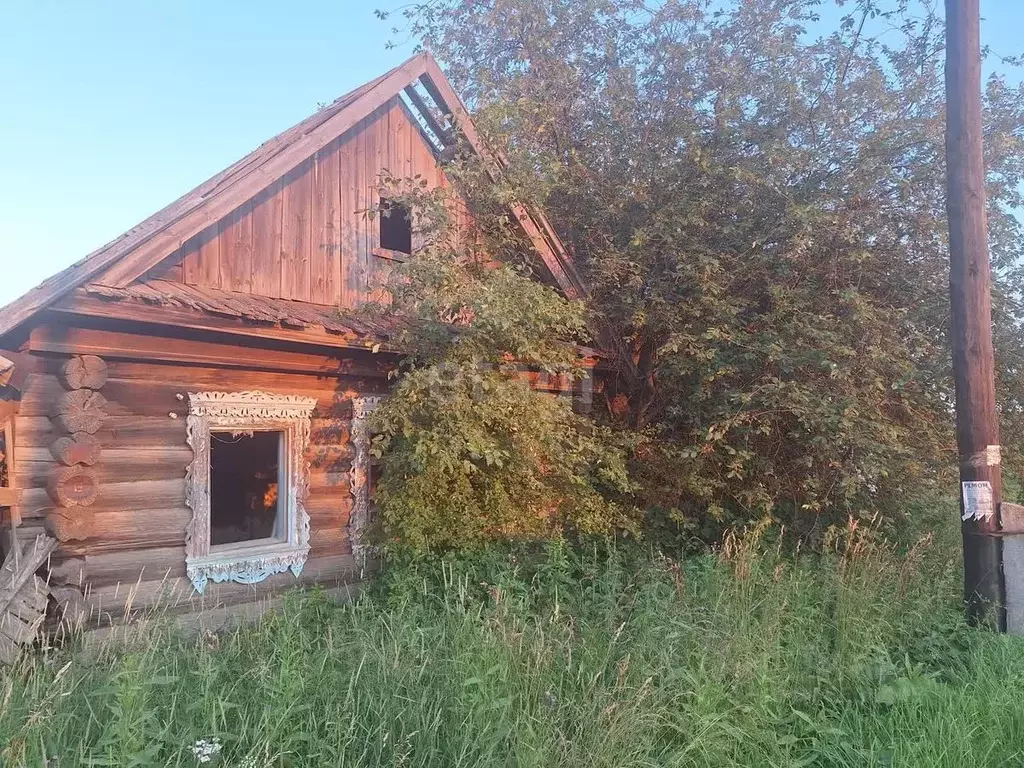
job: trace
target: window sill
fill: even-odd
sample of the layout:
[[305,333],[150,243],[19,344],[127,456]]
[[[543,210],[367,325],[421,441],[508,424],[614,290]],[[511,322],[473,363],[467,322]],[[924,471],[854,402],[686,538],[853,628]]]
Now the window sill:
[[220,544],[210,544],[210,557],[226,554],[240,555],[247,555],[251,553],[259,554],[268,551],[272,551],[276,548],[289,546],[287,540],[282,538],[269,537],[265,538],[245,540]]
[[409,253],[378,247],[371,249],[371,254],[377,257],[398,262],[404,262],[412,255]]
[[296,577],[300,575],[310,547],[282,541],[265,539],[256,541],[240,542],[212,547],[209,555],[186,557],[187,574],[197,592],[202,593],[210,579],[216,583],[231,581],[249,584],[257,583],[274,574],[291,570]]

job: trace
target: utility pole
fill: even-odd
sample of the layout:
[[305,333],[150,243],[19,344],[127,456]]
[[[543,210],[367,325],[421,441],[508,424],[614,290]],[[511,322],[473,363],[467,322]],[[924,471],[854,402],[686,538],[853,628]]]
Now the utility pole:
[[947,199],[950,248],[951,337],[956,394],[957,441],[960,461],[962,530],[964,562],[964,595],[968,620],[974,624],[993,623],[1000,632],[1006,630],[1005,593],[1000,515],[1001,489],[999,434],[995,394],[985,182],[982,136],[980,25],[979,0],[946,0],[946,121]]

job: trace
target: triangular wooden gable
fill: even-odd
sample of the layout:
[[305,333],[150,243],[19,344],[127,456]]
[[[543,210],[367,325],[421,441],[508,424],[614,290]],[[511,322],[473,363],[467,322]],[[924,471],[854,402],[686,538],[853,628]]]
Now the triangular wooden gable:
[[[380,218],[369,219],[364,212],[378,205],[379,180],[384,172],[399,178],[418,178],[430,189],[449,186],[429,139],[401,99],[394,97],[241,206],[188,241],[146,275],[198,287],[324,305],[355,307],[371,296],[382,283],[389,255],[380,249]],[[92,281],[103,285],[112,282],[108,275],[100,275]],[[464,206],[455,205],[455,216],[464,215]]]
[[[5,334],[73,290],[88,283],[120,290],[140,279],[155,276],[197,286],[321,304],[354,305],[374,287],[374,229],[366,223],[360,231],[354,213],[372,206],[375,175],[385,167],[398,177],[420,173],[437,185],[446,183],[432,152],[431,134],[445,143],[457,132],[500,173],[504,162],[484,146],[466,111],[430,54],[420,53],[388,73],[342,97],[285,132],[109,244],[45,282],[0,311],[0,335]],[[541,212],[515,203],[510,209],[537,251],[553,280],[567,296],[580,297],[585,289],[568,253]],[[413,117],[406,103],[419,113]]]

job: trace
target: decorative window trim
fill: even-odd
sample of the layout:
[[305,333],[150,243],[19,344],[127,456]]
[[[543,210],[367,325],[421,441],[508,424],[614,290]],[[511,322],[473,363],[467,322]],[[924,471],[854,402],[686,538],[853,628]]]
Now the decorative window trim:
[[[310,417],[317,402],[314,398],[246,391],[237,393],[219,392],[188,393],[189,411],[186,427],[186,439],[193,452],[193,459],[186,471],[185,501],[194,514],[186,530],[186,571],[197,592],[202,593],[208,581],[254,583],[290,569],[296,577],[300,574],[309,552],[310,520],[304,506],[308,490],[308,463],[304,457],[310,438]],[[234,546],[229,550],[210,550],[210,439],[211,431],[242,431],[281,431],[285,442],[282,452],[286,465],[280,469],[287,488],[278,490],[282,494],[285,534],[281,541],[255,543],[251,546]]]
[[350,486],[353,503],[349,526],[350,540],[353,554],[360,565],[364,565],[373,548],[362,541],[363,534],[372,519],[372,509],[370,495],[370,448],[371,436],[368,420],[369,415],[381,402],[382,396],[365,396],[353,398],[353,413],[350,431],[350,438],[353,448],[353,455],[350,471]]

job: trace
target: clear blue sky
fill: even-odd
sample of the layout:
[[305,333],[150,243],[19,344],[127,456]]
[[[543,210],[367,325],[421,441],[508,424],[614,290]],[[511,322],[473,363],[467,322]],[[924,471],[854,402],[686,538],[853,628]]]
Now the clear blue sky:
[[[110,240],[326,102],[389,69],[412,53],[412,43],[387,51],[391,24],[375,19],[373,8],[398,5],[388,0],[304,0],[295,3],[213,0],[7,0],[0,8],[0,306]],[[1024,0],[982,0],[985,41],[1001,53],[1019,53],[1024,22]]]

